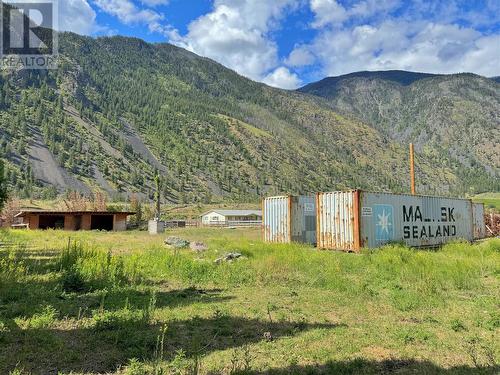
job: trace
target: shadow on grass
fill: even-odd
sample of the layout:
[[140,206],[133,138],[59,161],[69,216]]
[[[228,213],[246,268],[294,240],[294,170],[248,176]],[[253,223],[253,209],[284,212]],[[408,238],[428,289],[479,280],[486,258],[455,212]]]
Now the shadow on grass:
[[[137,358],[141,360],[152,360],[162,331],[162,326],[148,324],[142,320],[124,319],[106,326],[85,328],[51,329],[30,329],[26,330],[14,329],[7,335],[0,336],[0,372],[7,372],[17,365],[34,374],[47,374],[59,371],[67,372],[104,373],[115,371],[128,363],[131,358]],[[163,354],[156,355],[169,362],[181,349],[188,357],[202,356],[215,351],[238,347],[262,341],[274,341],[287,336],[292,336],[311,329],[334,329],[337,325],[327,324],[309,324],[302,322],[268,322],[255,319],[247,319],[239,317],[221,316],[217,312],[213,318],[203,318],[197,317],[187,320],[171,321],[166,327]]]
[[[424,361],[395,359],[380,361],[375,361],[360,359],[356,359],[349,361],[330,361],[324,364],[304,366],[291,366],[286,368],[274,369],[263,371],[248,371],[234,372],[234,375],[309,375],[317,374],[340,375],[403,374],[435,375],[433,374],[456,375],[494,375],[498,374],[500,370],[500,366],[473,367],[463,366],[444,368],[436,365],[429,361]],[[208,375],[214,375],[219,374],[217,371]]]
[[116,288],[109,291],[103,290],[99,290],[89,293],[76,294],[76,293],[58,297],[62,299],[72,306],[71,311],[74,313],[76,309],[82,308],[90,310],[100,307],[102,303],[105,309],[110,311],[121,309],[127,306],[132,309],[139,309],[146,308],[154,297],[156,308],[163,308],[167,307],[172,308],[181,307],[197,303],[203,304],[210,303],[222,303],[230,300],[234,297],[222,295],[222,289],[202,289],[190,288],[166,291],[160,291],[147,288],[140,290],[130,287],[125,288]]

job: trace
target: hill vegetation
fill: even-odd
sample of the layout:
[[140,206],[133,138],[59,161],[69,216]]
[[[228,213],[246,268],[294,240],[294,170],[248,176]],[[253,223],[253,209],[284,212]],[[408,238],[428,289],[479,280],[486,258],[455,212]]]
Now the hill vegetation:
[[328,78],[304,87],[300,91],[324,98],[334,110],[347,116],[352,116],[370,125],[394,141],[404,145],[412,142],[416,144],[418,155],[432,158],[436,168],[446,167],[450,169],[472,192],[500,191],[500,85],[493,80],[471,74],[435,75],[397,71],[386,72],[361,72],[338,77]]
[[[163,177],[164,198],[173,202],[208,202],[215,199],[252,200],[263,194],[288,192],[295,193],[351,188],[404,191],[407,184],[406,150],[363,123],[337,114],[320,101],[300,94],[271,88],[248,80],[212,61],[167,44],[152,45],[137,39],[119,37],[94,39],[66,33],[60,35],[60,68],[49,72],[23,71],[3,75],[0,113],[1,149],[7,162],[6,174],[11,187],[22,195],[50,198],[68,189],[76,189],[88,193],[96,188],[107,191],[112,195],[138,193],[147,198],[152,196],[154,174],[159,170]],[[427,191],[445,193],[462,186],[448,166],[435,171],[432,158],[421,158],[420,163],[421,180]]]
[[162,176],[162,200],[178,203],[225,201],[255,201],[265,194],[288,193],[297,194],[328,190],[359,188],[400,192],[408,191],[407,142],[414,141],[419,149],[418,170],[419,192],[428,194],[455,195],[499,190],[499,86],[494,81],[471,75],[443,76],[403,72],[362,72],[308,86],[302,90],[316,96],[276,89],[251,81],[212,61],[168,44],[150,44],[138,39],[122,37],[91,38],[63,32],[59,37],[58,69],[47,71],[2,71],[0,75],[0,155],[5,163],[5,176],[11,191],[21,197],[51,199],[72,189],[91,195],[95,191],[104,191],[118,201],[134,193],[145,199],[152,199],[156,172]]

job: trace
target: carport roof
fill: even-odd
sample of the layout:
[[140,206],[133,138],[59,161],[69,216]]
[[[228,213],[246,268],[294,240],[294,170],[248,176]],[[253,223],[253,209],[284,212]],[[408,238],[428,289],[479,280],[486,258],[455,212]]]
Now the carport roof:
[[135,212],[125,211],[92,211],[88,210],[84,211],[69,211],[47,210],[22,210],[14,217],[23,217],[27,215],[41,215],[39,214],[46,215],[81,215],[85,214],[98,215],[111,215],[118,214],[135,215]]

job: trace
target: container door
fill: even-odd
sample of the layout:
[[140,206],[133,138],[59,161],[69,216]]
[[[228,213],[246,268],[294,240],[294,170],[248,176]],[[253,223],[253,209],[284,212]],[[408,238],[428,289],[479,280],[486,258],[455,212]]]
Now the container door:
[[290,217],[290,213],[289,209],[290,201],[288,196],[279,196],[277,197],[270,197],[265,199],[263,203],[263,216],[264,238],[265,242],[282,243],[286,243],[290,242],[290,227],[289,223]]
[[357,216],[356,207],[358,206],[356,200],[356,192],[350,191],[348,192],[341,192],[319,193],[317,197],[317,222],[318,228],[317,233],[318,237],[317,239],[318,247],[326,249],[334,249],[350,251],[358,251],[355,239],[355,232]]
[[292,241],[314,245],[316,244],[316,201],[314,196],[300,196],[296,197],[291,197],[291,221]]
[[484,204],[480,203],[473,203],[472,207],[473,209],[473,229],[474,239],[481,239],[486,237],[486,232],[485,219],[484,221],[485,215]]

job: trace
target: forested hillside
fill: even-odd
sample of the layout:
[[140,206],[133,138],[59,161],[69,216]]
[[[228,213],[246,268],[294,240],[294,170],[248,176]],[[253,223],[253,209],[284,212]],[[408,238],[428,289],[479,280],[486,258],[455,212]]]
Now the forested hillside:
[[[313,192],[321,190],[356,188],[379,190],[407,191],[407,146],[381,127],[372,127],[350,116],[343,116],[332,110],[325,100],[302,94],[275,89],[253,82],[214,62],[168,44],[149,44],[138,39],[118,37],[96,39],[63,32],[59,42],[59,69],[51,71],[31,71],[3,72],[0,83],[0,150],[6,162],[6,173],[12,191],[22,196],[49,197],[74,189],[88,193],[96,189],[107,191],[113,197],[119,198],[135,192],[151,198],[154,174],[158,171],[162,177],[165,199],[174,202],[205,202],[222,199],[245,201],[256,199],[264,194]],[[480,190],[494,178],[477,166],[446,159],[446,149],[429,145],[418,159],[419,191],[434,194],[460,194],[470,190]],[[480,132],[476,138],[475,148],[492,140],[490,133]],[[459,137],[461,130],[450,132],[450,137]],[[485,161],[495,156],[492,152],[484,154]],[[488,123],[495,138],[495,123]],[[463,176],[473,176],[464,181]],[[462,142],[453,138],[450,142]]]
[[494,80],[471,74],[435,75],[396,71],[386,72],[363,72],[337,77],[328,78],[300,89],[302,92],[325,98],[332,108],[342,114],[354,117],[370,125],[386,136],[403,145],[414,141],[420,154],[433,158],[436,166],[445,166],[453,170],[465,186],[470,186],[471,190],[487,191],[500,190],[500,85]]

